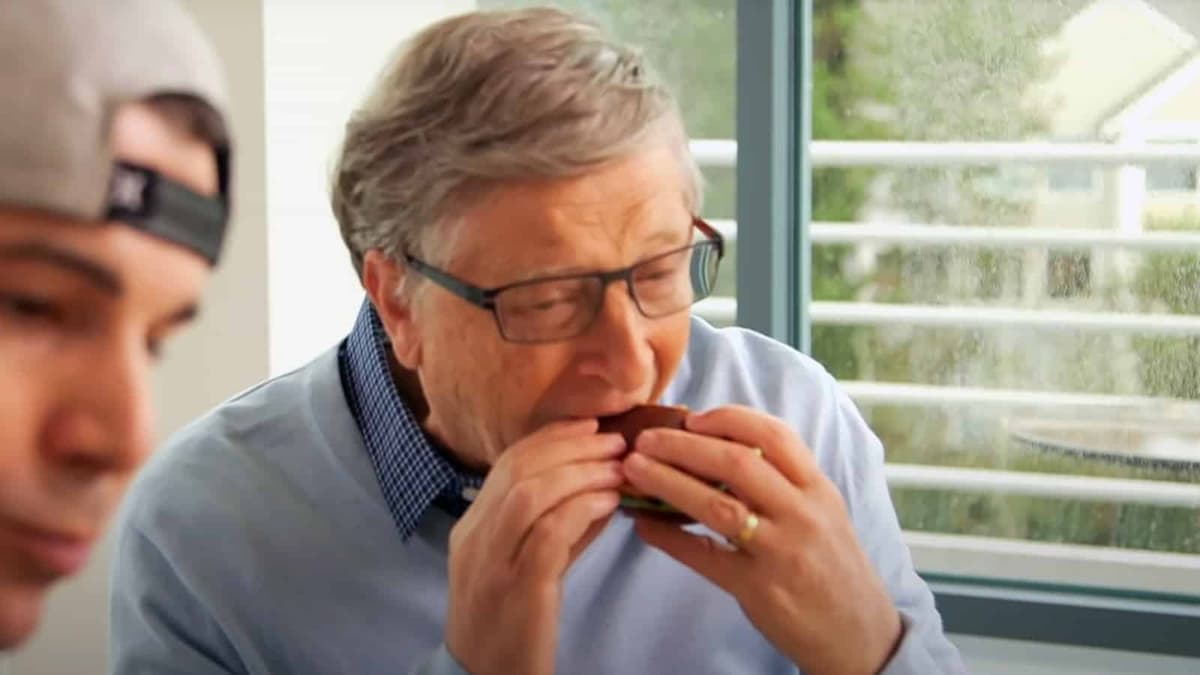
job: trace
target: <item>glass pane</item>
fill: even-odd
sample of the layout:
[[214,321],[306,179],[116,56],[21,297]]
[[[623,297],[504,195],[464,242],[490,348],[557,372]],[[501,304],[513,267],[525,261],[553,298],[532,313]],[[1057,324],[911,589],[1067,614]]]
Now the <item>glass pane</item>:
[[1089,191],[1093,189],[1095,174],[1094,170],[1090,168],[1069,167],[1053,168],[1047,171],[1049,189],[1053,191],[1065,192],[1074,191]]
[[1154,191],[1169,191],[1194,192],[1197,188],[1197,172],[1195,168],[1187,167],[1182,168],[1176,167],[1157,167],[1147,169],[1146,176],[1148,189]]
[[[1146,186],[1149,191],[1185,193],[1197,191],[1197,167],[1184,165],[1169,165],[1167,166],[1152,166],[1146,168]],[[1169,142],[1185,143],[1195,142],[1200,133],[1193,134],[1193,138],[1184,137],[1161,138],[1156,141],[1160,143]]]
[[[731,139],[735,137],[736,83],[736,0],[538,0],[478,0],[480,9],[544,5],[552,5],[589,16],[621,39],[641,49],[678,97],[689,135],[694,139]],[[700,216],[716,224],[735,218],[735,171],[731,168],[702,166],[705,183],[705,202]],[[736,297],[736,241],[728,241],[713,299],[729,301]],[[734,323],[700,309],[700,313],[721,326]]]
[[[1135,3],[1075,0],[814,0],[813,132],[816,140],[901,142],[911,160],[878,159],[870,168],[825,168],[818,152],[813,170],[813,338],[815,355],[842,381],[886,446],[888,462],[926,469],[963,468],[1053,476],[1084,476],[1155,481],[1143,495],[1111,487],[1072,499],[1056,482],[1015,495],[1012,487],[964,490],[926,470],[927,485],[892,489],[902,523],[908,530],[1200,554],[1200,511],[1195,502],[1165,500],[1166,483],[1200,486],[1200,202],[1155,190],[1196,190],[1196,172],[1163,165],[1088,165],[1065,156],[1081,143],[1133,146],[1171,131],[1171,143],[1199,141],[1200,129],[1184,121],[1200,119],[1200,77],[1180,71],[1193,59],[1200,19],[1191,3],[1159,0]],[[971,142],[1019,142],[987,161],[965,161]],[[838,318],[844,303],[859,303],[854,319]],[[959,159],[917,161],[918,154]]]

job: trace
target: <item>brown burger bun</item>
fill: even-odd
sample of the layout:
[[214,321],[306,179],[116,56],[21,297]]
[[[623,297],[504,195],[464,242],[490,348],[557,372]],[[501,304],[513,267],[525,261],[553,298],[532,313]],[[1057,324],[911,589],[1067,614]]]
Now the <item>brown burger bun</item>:
[[[685,429],[685,422],[689,414],[688,409],[680,406],[640,405],[618,415],[599,418],[599,433],[619,433],[624,437],[628,452],[634,451],[638,435],[646,429],[657,428]],[[626,509],[678,522],[694,522],[692,518],[659,499],[644,494],[627,484],[618,489],[622,492],[621,506]]]
[[599,418],[599,433],[619,433],[624,437],[628,451],[632,451],[635,445],[637,436],[643,431],[650,428],[661,428],[684,429],[689,412],[686,408],[674,406],[650,405],[640,405],[618,415]]

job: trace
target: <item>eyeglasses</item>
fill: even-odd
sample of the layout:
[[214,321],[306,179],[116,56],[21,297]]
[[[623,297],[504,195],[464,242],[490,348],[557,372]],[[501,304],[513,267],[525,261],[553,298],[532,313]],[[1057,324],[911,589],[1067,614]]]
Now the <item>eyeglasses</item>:
[[710,294],[715,286],[720,262],[724,254],[724,241],[719,232],[698,217],[691,224],[705,236],[704,240],[657,255],[618,270],[537,278],[488,289],[473,285],[410,255],[404,255],[410,268],[462,299],[493,313],[502,337],[510,342],[541,343],[571,339],[587,331],[601,310],[608,285],[623,280],[637,309],[646,318],[659,318],[681,311]]

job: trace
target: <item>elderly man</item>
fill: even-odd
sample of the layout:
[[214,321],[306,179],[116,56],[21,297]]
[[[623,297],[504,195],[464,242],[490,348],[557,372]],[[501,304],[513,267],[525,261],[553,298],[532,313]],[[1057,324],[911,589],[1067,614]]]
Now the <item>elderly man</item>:
[[132,475],[151,450],[150,373],[163,343],[195,315],[202,287],[220,250],[226,222],[229,142],[222,113],[224,94],[218,62],[198,28],[175,2],[163,0],[8,0],[0,3],[0,172],[0,650],[18,645],[35,630],[46,591],[57,581],[81,569]]
[[[824,370],[787,347],[741,329],[718,330],[689,315],[689,306],[711,288],[723,247],[718,234],[697,217],[701,187],[675,103],[637,55],[569,14],[544,9],[463,15],[425,29],[389,67],[349,126],[333,185],[333,207],[369,300],[346,341],[305,367],[233,399],[180,435],[137,485],[122,520],[112,596],[112,659],[116,673],[796,673],[954,673],[963,667],[942,631],[930,592],[913,570],[883,481],[881,446]],[[629,448],[620,434],[598,433],[597,418],[658,401],[689,406],[686,428],[646,431]],[[618,488],[626,483],[698,520],[690,530],[618,509]]]

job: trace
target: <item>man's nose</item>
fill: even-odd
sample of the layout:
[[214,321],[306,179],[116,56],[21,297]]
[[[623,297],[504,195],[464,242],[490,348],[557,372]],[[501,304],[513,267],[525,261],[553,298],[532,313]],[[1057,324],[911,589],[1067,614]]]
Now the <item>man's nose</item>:
[[614,282],[607,287],[599,313],[589,331],[589,336],[593,341],[596,358],[587,359],[583,374],[602,377],[618,390],[628,392],[638,392],[645,387],[647,379],[653,376],[653,352],[646,340],[647,320],[637,307],[627,284],[623,282]]
[[82,372],[61,372],[59,403],[47,429],[48,436],[44,448],[54,461],[81,471],[96,473],[127,473],[136,468],[149,453],[153,431],[150,383],[151,360],[140,340],[128,339],[119,344],[108,343],[93,350]]

